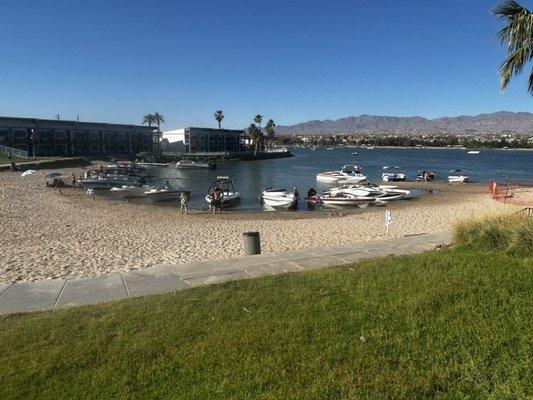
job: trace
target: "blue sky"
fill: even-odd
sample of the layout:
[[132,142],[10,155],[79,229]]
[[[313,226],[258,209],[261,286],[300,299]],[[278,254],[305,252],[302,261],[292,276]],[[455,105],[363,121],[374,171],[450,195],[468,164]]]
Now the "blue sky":
[[0,7],[0,115],[73,118],[80,114],[80,120],[138,123],[144,113],[158,111],[166,116],[166,129],[184,126],[215,126],[213,112],[222,107],[226,116],[223,125],[229,128],[240,128],[250,123],[255,114],[260,113],[280,124],[290,124],[313,119],[334,119],[352,115],[367,114],[434,117],[498,111],[532,111],[533,100],[526,90],[526,74],[514,80],[506,93],[499,90],[498,66],[506,52],[494,39],[500,23],[489,11],[499,1],[465,0],[431,1],[422,0],[242,1],[102,1],[2,0]]

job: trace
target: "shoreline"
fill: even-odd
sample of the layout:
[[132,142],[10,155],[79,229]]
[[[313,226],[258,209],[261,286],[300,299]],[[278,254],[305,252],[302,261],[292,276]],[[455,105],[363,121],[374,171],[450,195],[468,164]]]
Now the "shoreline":
[[[270,253],[322,246],[360,243],[385,238],[384,215],[385,209],[390,209],[394,220],[389,237],[396,237],[449,230],[455,221],[476,215],[497,212],[510,212],[519,208],[492,200],[484,184],[451,185],[444,183],[422,183],[408,182],[402,185],[439,191],[434,195],[429,195],[416,199],[390,203],[385,207],[370,207],[364,210],[336,210],[329,212],[266,212],[209,214],[196,212],[182,216],[177,209],[147,204],[134,204],[88,196],[81,190],[66,188],[59,191],[44,187],[42,177],[36,174],[23,178],[16,172],[0,172],[0,219],[3,232],[3,244],[0,248],[0,283],[59,278],[85,277],[140,269],[159,264],[173,264],[231,257],[243,254],[242,233],[248,231],[260,231],[263,253]],[[64,174],[80,173],[81,169],[63,169]]]

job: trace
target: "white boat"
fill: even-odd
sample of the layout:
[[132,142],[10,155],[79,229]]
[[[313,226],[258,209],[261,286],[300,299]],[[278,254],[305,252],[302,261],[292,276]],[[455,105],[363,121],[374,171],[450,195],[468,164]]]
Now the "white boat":
[[155,168],[164,167],[168,167],[168,164],[166,163],[145,162],[144,162],[139,162],[135,164],[137,166],[146,168],[147,167],[157,167]]
[[215,163],[206,162],[202,162],[192,161],[182,160],[175,163],[176,168],[187,169],[213,169],[217,168]]
[[334,208],[351,207],[357,206],[358,207],[366,207],[371,203],[375,201],[375,199],[370,197],[362,197],[350,194],[344,193],[339,193],[334,194],[330,193],[326,193],[322,196],[320,196],[320,200],[324,207]]
[[240,201],[241,196],[239,192],[235,191],[234,185],[235,181],[229,178],[230,177],[219,176],[211,185],[206,196],[205,195],[205,200],[211,205],[213,200],[212,198],[212,194],[215,188],[219,188],[221,191],[221,207],[232,207],[238,205]]
[[336,188],[331,189],[326,193],[336,194],[341,193],[353,195],[360,197],[369,197],[373,198],[377,201],[383,202],[386,201],[398,200],[404,198],[410,194],[410,191],[398,189],[396,186],[378,185],[369,184],[367,185],[342,185]]
[[288,209],[295,206],[297,200],[295,196],[292,192],[289,192],[285,189],[267,189],[261,193],[261,198],[265,205],[270,207],[277,208],[283,208]]
[[144,194],[145,196],[153,201],[166,201],[179,200],[184,191],[190,198],[190,192],[183,189],[176,189],[168,187],[163,188],[153,188],[145,191]]
[[336,148],[332,147],[329,147],[324,150],[331,151],[335,149]]
[[327,171],[316,175],[316,179],[319,181],[328,182],[337,182],[341,181],[344,182],[357,183],[366,180],[366,176],[361,173],[362,169],[360,166],[354,165],[344,165],[340,171]]
[[406,176],[399,166],[383,166],[382,180],[386,182],[393,181],[404,181],[406,180]]
[[466,170],[456,169],[450,171],[450,175],[448,177],[448,181],[451,183],[464,183],[469,182],[469,177]]
[[118,186],[110,188],[110,193],[114,194],[126,199],[142,197],[145,196],[145,192],[147,191],[147,186],[129,185],[121,185],[123,186]]
[[468,151],[467,154],[479,154],[480,152],[481,151],[477,151],[471,150],[473,151]]
[[108,174],[93,178],[89,178],[78,180],[78,183],[82,186],[86,188],[94,189],[103,188],[110,188],[120,186],[127,186],[132,185],[139,181],[140,177],[136,176],[112,174]]

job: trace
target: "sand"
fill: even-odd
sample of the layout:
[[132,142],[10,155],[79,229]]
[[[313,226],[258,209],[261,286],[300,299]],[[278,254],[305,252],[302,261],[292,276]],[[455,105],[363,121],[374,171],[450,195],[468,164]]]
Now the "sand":
[[[241,214],[231,213],[214,216],[197,212],[190,215],[180,215],[178,209],[136,204],[86,196],[82,190],[69,188],[59,191],[44,187],[43,175],[50,171],[42,170],[36,174],[22,178],[18,172],[0,172],[0,218],[2,238],[0,244],[0,283],[19,281],[92,276],[113,272],[139,269],[159,264],[177,263],[242,255],[242,233],[246,231],[260,231],[264,253],[328,245],[358,243],[385,237],[384,218],[385,207],[372,207],[361,212],[301,213],[290,212]],[[390,236],[395,237],[450,229],[455,221],[478,214],[514,211],[517,206],[508,205],[492,200],[484,185],[407,184],[436,189],[441,193],[414,200],[392,203],[386,207],[392,210],[394,222],[390,230]],[[62,173],[81,175],[81,169],[65,169]]]

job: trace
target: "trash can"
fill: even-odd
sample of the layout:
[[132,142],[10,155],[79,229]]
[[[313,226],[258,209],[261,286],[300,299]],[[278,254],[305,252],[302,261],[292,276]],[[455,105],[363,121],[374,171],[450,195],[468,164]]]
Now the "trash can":
[[243,240],[244,250],[246,255],[252,255],[261,254],[260,237],[258,232],[243,232]]

